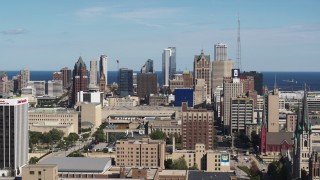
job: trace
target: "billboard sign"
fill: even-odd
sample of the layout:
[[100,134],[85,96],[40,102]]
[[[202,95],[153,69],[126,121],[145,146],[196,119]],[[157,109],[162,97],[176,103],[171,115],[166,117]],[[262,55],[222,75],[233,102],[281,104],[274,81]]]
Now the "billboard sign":
[[240,75],[240,69],[232,69],[232,78],[238,78]]
[[221,154],[221,166],[230,166],[230,158],[229,154]]

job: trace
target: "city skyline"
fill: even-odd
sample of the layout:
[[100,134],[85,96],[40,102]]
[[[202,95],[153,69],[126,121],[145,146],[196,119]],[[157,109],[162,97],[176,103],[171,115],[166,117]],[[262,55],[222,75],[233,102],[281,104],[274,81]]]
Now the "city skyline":
[[[205,1],[201,2],[169,1],[124,1],[120,2],[78,1],[74,3],[61,1],[49,2],[32,1],[27,4],[21,5],[14,1],[2,2],[0,14],[2,25],[0,29],[0,48],[4,51],[0,54],[0,58],[3,63],[2,70],[18,70],[23,68],[33,70],[58,70],[65,66],[72,68],[80,55],[86,63],[93,59],[98,60],[101,54],[107,54],[109,61],[108,70],[113,71],[117,70],[116,60],[120,60],[120,67],[124,67],[139,70],[147,59],[153,59],[155,68],[160,71],[162,50],[168,47],[177,47],[177,71],[188,69],[192,71],[193,57],[202,49],[210,55],[214,55],[214,44],[223,43],[228,45],[228,57],[235,61],[236,57],[237,24],[238,12],[241,20],[241,30],[242,66],[243,70],[272,71],[317,71],[317,60],[320,54],[318,50],[320,43],[320,23],[318,9],[320,2],[316,1],[274,1],[262,2],[236,1]],[[310,66],[301,67],[301,60]],[[144,49],[143,54],[140,49]]]

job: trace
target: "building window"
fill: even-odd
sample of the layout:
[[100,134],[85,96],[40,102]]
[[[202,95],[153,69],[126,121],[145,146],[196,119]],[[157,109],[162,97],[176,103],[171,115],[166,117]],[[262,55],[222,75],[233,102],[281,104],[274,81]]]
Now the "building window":
[[34,171],[29,171],[29,174],[34,174]]
[[41,175],[41,171],[38,171],[38,175]]

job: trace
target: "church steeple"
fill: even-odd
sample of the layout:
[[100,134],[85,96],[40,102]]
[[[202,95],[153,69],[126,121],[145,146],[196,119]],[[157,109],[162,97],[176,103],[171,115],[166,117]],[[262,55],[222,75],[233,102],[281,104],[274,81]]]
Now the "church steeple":
[[307,132],[311,133],[311,126],[308,113],[309,113],[308,108],[307,97],[308,93],[307,89],[307,85],[305,84],[304,94],[302,112],[302,121],[304,128]]

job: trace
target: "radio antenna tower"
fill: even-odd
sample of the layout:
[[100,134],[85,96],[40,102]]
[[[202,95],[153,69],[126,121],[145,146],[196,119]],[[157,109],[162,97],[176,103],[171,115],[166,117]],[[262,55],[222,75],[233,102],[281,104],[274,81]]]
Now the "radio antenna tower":
[[239,13],[238,15],[238,22],[237,37],[237,47],[236,62],[236,68],[240,69],[240,71],[242,70],[241,61],[241,47],[240,32],[240,22]]

